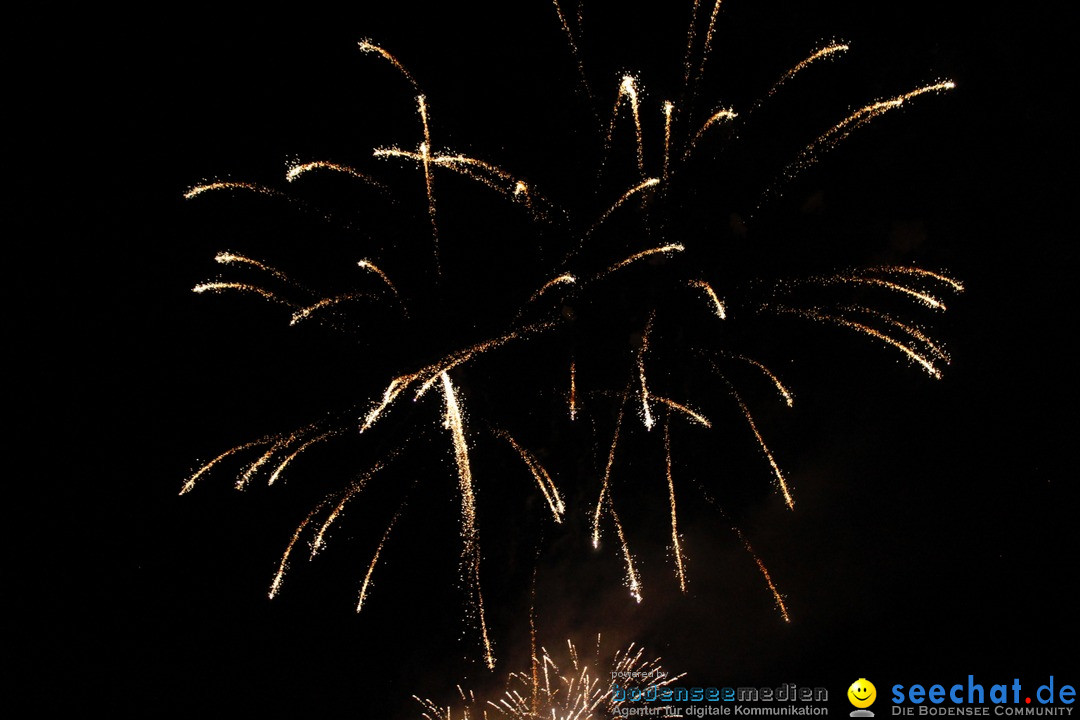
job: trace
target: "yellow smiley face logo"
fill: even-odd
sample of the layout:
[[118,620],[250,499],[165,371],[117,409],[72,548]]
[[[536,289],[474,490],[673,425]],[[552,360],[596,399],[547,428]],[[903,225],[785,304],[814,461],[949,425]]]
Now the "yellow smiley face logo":
[[874,685],[863,677],[851,684],[847,692],[848,698],[852,705],[857,708],[866,708],[873,704],[876,698],[876,689]]

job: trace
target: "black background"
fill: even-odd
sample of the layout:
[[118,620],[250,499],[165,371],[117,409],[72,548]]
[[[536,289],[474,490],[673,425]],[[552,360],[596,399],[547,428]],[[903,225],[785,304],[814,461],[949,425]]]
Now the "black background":
[[[1073,67],[1059,19],[920,2],[893,5],[725,3],[702,97],[744,107],[823,38],[851,41],[849,56],[823,68],[745,140],[767,157],[788,157],[851,107],[948,76],[959,88],[873,123],[786,189],[753,226],[765,238],[836,234],[837,242],[815,263],[841,265],[896,260],[947,269],[968,287],[939,326],[955,359],[941,383],[841,333],[806,333],[792,338],[797,405],[792,418],[761,421],[800,501],[794,514],[765,492],[736,490],[732,511],[786,596],[793,623],[783,624],[752,561],[715,513],[690,511],[685,526],[692,592],[680,597],[660,544],[640,543],[647,599],[636,607],[619,585],[620,561],[613,548],[587,550],[582,522],[563,539],[549,526],[540,540],[516,537],[491,504],[491,559],[489,609],[501,664],[494,676],[481,668],[460,606],[452,467],[439,430],[401,474],[437,489],[403,516],[368,610],[356,616],[349,603],[393,504],[365,518],[340,549],[296,573],[272,604],[264,594],[279,552],[310,504],[295,488],[314,475],[329,488],[356,469],[317,460],[282,489],[236,494],[225,471],[181,499],[175,493],[195,462],[245,440],[374,397],[386,375],[367,380],[356,368],[391,360],[349,339],[325,339],[317,326],[290,334],[283,313],[247,298],[193,296],[190,287],[216,274],[213,252],[241,247],[256,252],[260,232],[290,233],[280,206],[239,196],[184,202],[181,193],[206,178],[244,179],[278,187],[288,160],[327,158],[376,170],[370,147],[417,142],[410,90],[383,63],[354,49],[369,36],[399,56],[429,94],[437,142],[531,173],[548,194],[571,205],[591,178],[572,161],[593,140],[561,29],[548,4],[424,8],[404,4],[324,12],[315,6],[223,10],[197,4],[133,13],[109,10],[39,13],[14,25],[22,38],[8,73],[12,88],[9,180],[17,184],[10,241],[11,397],[8,600],[15,694],[31,705],[154,711],[166,707],[350,713],[374,717],[413,717],[412,694],[450,699],[455,683],[490,688],[527,656],[528,580],[537,543],[543,546],[536,605],[540,634],[549,647],[604,631],[606,648],[641,642],[698,685],[826,684],[838,699],[850,681],[949,683],[973,674],[989,683],[1019,677],[1032,688],[1050,674],[1075,682],[1075,524],[1073,306],[1072,132],[1063,105]],[[678,77],[686,10],[624,11],[588,6],[584,47],[596,93],[608,99],[622,70],[640,70],[653,109]],[[734,486],[767,488],[767,471],[752,462]],[[307,246],[269,246],[279,254],[303,262]],[[769,268],[800,269],[807,260],[796,252]],[[313,250],[333,260],[329,232]]]

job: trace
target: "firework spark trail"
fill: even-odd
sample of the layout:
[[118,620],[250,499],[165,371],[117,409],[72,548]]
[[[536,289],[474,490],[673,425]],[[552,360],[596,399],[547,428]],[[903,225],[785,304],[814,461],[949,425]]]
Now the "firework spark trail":
[[431,224],[437,274],[441,274],[441,265],[439,257],[439,238],[436,217],[436,208],[433,181],[433,175],[431,171],[431,152],[432,148],[426,100],[423,94],[417,96],[418,110],[422,122],[423,134],[423,140],[419,148],[424,171],[428,204],[428,210]]
[[280,590],[285,574],[288,568],[288,561],[291,553],[298,540],[303,531],[313,518],[325,505],[321,503],[309,513],[297,527],[284,552],[281,558],[278,569],[274,576],[269,591],[268,596],[271,600],[277,595]]
[[199,284],[192,288],[192,292],[199,294],[207,292],[218,293],[227,290],[236,290],[242,292],[257,294],[267,300],[290,307],[296,307],[294,304],[263,288],[249,284],[234,282],[225,282],[214,281]]
[[695,81],[700,81],[703,75],[706,64],[711,52],[715,26],[722,0],[717,0],[711,13],[704,41],[701,59],[695,77]]
[[358,42],[358,48],[361,52],[377,54],[393,65],[412,86],[417,93],[419,93],[419,86],[417,82],[396,57],[381,47],[375,44],[370,39],[363,39]]
[[569,416],[571,421],[575,421],[577,414],[576,370],[576,362],[571,358],[570,368],[569,405]]
[[649,256],[674,252],[681,252],[685,251],[685,246],[678,244],[670,244],[638,252],[611,266],[606,269],[592,278],[593,281],[601,279],[637,261]]
[[291,285],[296,285],[285,273],[260,261],[241,255],[226,251],[215,254],[214,261],[220,264],[245,264],[256,268],[273,276],[281,281]]
[[459,481],[459,490],[461,494],[461,532],[463,544],[461,556],[463,566],[467,571],[468,587],[474,593],[472,612],[479,628],[484,649],[486,663],[489,669],[494,669],[495,660],[488,634],[479,574],[480,551],[476,523],[475,497],[468,451],[468,444],[465,437],[463,419],[455,391],[448,374],[445,370],[440,373],[444,393],[446,427],[451,431]]
[[452,155],[436,154],[431,160],[437,164],[450,166],[457,165],[474,166],[490,173],[507,182],[515,182],[516,178],[513,174],[499,167],[485,161],[475,158],[458,154]]
[[844,139],[851,132],[867,122],[888,112],[902,106],[908,101],[924,94],[954,89],[956,84],[951,81],[945,81],[919,88],[886,100],[874,102],[860,108],[832,127],[806,148],[800,156],[800,160],[815,153],[818,147],[822,146],[827,149],[833,147]]
[[515,199],[521,198],[528,210],[532,213],[534,218],[544,217],[544,214],[538,214],[535,209],[530,189],[528,184],[522,180],[516,180],[511,196]]
[[341,494],[339,499],[319,529],[311,544],[310,560],[314,558],[326,545],[325,536],[329,529],[343,513],[348,502],[365,489],[370,479],[396,458],[401,450],[397,449],[389,453],[386,458],[376,463],[353,482],[347,490]]
[[[845,52],[850,49],[846,43],[838,42],[830,42],[829,44],[815,51],[787,71],[773,86],[768,92],[764,99],[772,98],[784,84],[790,80],[797,74],[819,60],[833,55],[839,53]],[[755,110],[760,105],[762,101],[760,101],[754,105]]]
[[624,75],[621,81],[611,124],[608,135],[608,141],[610,145],[620,106],[624,97],[629,100],[635,127],[638,170],[643,180],[645,179],[644,138],[640,114],[640,105],[637,87],[637,80],[631,75]]
[[547,471],[535,456],[523,447],[507,432],[500,429],[494,430],[495,435],[507,441],[517,452],[532,474],[552,512],[556,522],[561,524],[565,511],[565,504],[557,487]]
[[962,292],[966,289],[963,284],[953,278],[943,274],[916,267],[908,266],[878,266],[876,267],[865,268],[862,272],[867,273],[876,273],[910,275],[925,278],[929,278],[950,286],[955,292]]
[[700,4],[700,0],[693,0],[690,22],[688,26],[686,51],[684,57],[684,86],[688,86],[690,82],[690,78],[692,70],[692,65],[691,61],[693,48],[696,37],[696,29],[698,18]]
[[[794,398],[792,392],[783,384],[775,373],[762,363],[750,357],[735,353],[721,352],[723,356],[740,360],[749,364],[761,371],[773,384],[781,395],[788,407],[793,407]],[[716,368],[714,363],[713,367]]]
[[689,158],[692,153],[697,147],[697,143],[708,130],[722,120],[732,121],[739,115],[730,109],[721,109],[711,115],[693,137],[690,141],[683,156],[684,161]]
[[221,461],[239,452],[255,447],[266,444],[273,441],[274,437],[265,437],[257,440],[242,444],[227,450],[203,465],[193,474],[189,477],[180,490],[179,495],[183,495],[189,492],[193,489],[196,482],[205,474]]
[[838,309],[844,312],[850,312],[866,314],[878,319],[892,327],[897,329],[923,344],[930,353],[947,365],[952,361],[948,352],[919,328],[900,321],[885,312],[862,306],[843,306]]
[[461,535],[464,543],[463,556],[468,556],[473,554],[477,541],[475,498],[468,452],[468,444],[464,434],[463,422],[455,391],[448,374],[443,371],[440,376],[442,382],[445,402],[445,427],[451,431],[455,460],[458,469],[459,481],[459,490],[461,494]]
[[[560,23],[565,34],[578,71],[581,84],[589,99],[591,107],[595,105],[595,99],[585,71],[583,59],[572,29],[560,5],[558,0],[552,1]],[[579,4],[578,10],[579,32],[582,28],[582,8]]]
[[[422,717],[432,720],[478,720],[496,717],[512,720],[584,720],[624,715],[619,708],[636,705],[638,701],[629,699],[629,693],[616,693],[617,686],[609,678],[618,678],[627,689],[645,690],[645,686],[658,688],[665,687],[685,677],[685,672],[674,675],[664,671],[660,658],[645,661],[643,649],[633,644],[618,652],[609,660],[602,659],[598,643],[594,664],[587,664],[580,658],[572,641],[567,640],[568,666],[563,670],[543,646],[531,653],[529,670],[509,672],[506,678],[506,688],[500,697],[479,704],[473,691],[466,693],[460,685],[456,686],[457,696],[467,705],[455,711],[449,706],[440,706],[431,700],[413,696],[423,710]],[[670,706],[657,706],[669,713],[667,717],[679,717]],[[537,644],[532,634],[533,648]]]
[[371,298],[371,295],[364,293],[348,293],[331,297],[323,298],[311,305],[298,309],[290,318],[290,326],[294,326],[310,317],[315,313],[337,305],[342,303],[360,299]]
[[667,182],[669,175],[669,169],[672,117],[675,107],[671,101],[665,101],[663,105],[665,124],[664,147],[662,173],[662,179]]
[[785,622],[790,624],[791,620],[781,594],[772,579],[764,563],[757,554],[739,527],[735,525],[726,511],[707,490],[700,480],[692,477],[692,480],[699,489],[707,503],[711,505],[729,525],[730,528],[743,545],[744,550],[750,555],[773,595],[777,608]]
[[[544,195],[536,192],[523,180],[506,170],[485,161],[460,154],[433,153],[429,155],[429,164],[450,170],[482,184],[492,190],[523,203],[535,219],[547,219],[548,215],[544,210],[537,208],[538,201],[541,206],[549,208],[553,205]],[[394,147],[374,149],[373,154],[375,158],[403,158],[424,165],[424,152],[415,152]]]
[[244,490],[254,477],[258,470],[268,463],[275,454],[284,449],[301,437],[307,428],[278,438],[264,454],[248,465],[247,469],[238,477],[235,483],[236,490]]
[[526,338],[533,334],[554,328],[558,324],[554,322],[541,322],[512,331],[500,337],[484,341],[463,350],[452,353],[441,360],[420,371],[417,375],[427,375],[428,379],[423,383],[415,395],[415,400],[420,398],[439,380],[440,375],[470,360],[478,355],[499,347],[511,341]]
[[288,168],[285,177],[287,182],[293,182],[302,175],[315,170],[327,170],[348,175],[369,185],[385,190],[387,186],[368,175],[348,166],[328,161],[311,161],[313,162],[291,164]]
[[941,379],[942,374],[929,359],[911,347],[867,325],[841,317],[824,313],[817,309],[801,309],[779,306],[771,309],[781,314],[789,314],[815,321],[834,324],[854,330],[887,344],[899,350],[922,367],[929,374],[936,379]]
[[287,466],[298,456],[314,445],[325,441],[333,437],[339,436],[343,432],[339,430],[324,433],[310,439],[302,444],[281,462],[270,476],[267,484],[270,486],[280,479],[282,474]]
[[655,400],[684,415],[692,421],[707,428],[711,428],[711,422],[704,416],[698,412],[686,406],[668,398],[660,396],[654,394],[650,394],[651,399]]
[[733,386],[722,374],[714,364],[713,369],[720,374],[747,421],[749,426],[756,438],[773,471],[775,479],[789,509],[794,510],[794,501],[782,472],[758,429],[749,409]]
[[649,348],[649,339],[655,317],[655,309],[650,314],[642,334],[641,346],[637,354],[636,362],[639,375],[643,422],[647,430],[651,430],[654,423],[649,404],[650,395],[647,384],[645,369],[645,358]]
[[373,157],[381,159],[390,158],[406,158],[422,164],[423,156],[420,152],[405,150],[395,147],[384,147],[373,149]]
[[774,583],[767,568],[755,551],[740,529],[732,525],[732,529],[743,543],[745,549],[751,556],[757,565],[759,570],[773,595],[777,608],[780,612],[782,617],[786,623],[791,623],[791,619],[781,594]]
[[808,281],[824,286],[836,284],[866,285],[885,288],[911,297],[930,308],[937,310],[946,310],[945,304],[939,299],[928,293],[897,283],[877,278],[854,275],[836,275],[831,277],[821,278],[812,278]]
[[648,178],[639,184],[626,191],[612,206],[608,208],[590,228],[587,232],[586,236],[590,235],[602,224],[608,219],[611,214],[628,200],[633,195],[649,188],[657,186],[660,182],[660,178]]
[[378,561],[380,555],[388,539],[390,534],[399,518],[400,514],[400,510],[394,514],[377,546],[375,552],[369,565],[360,589],[356,611],[358,614],[362,609],[371,585],[371,579]]
[[610,449],[600,493],[593,515],[593,524],[592,543],[594,548],[599,548],[600,532],[600,519],[605,502],[608,498],[611,473],[614,463],[621,427],[630,390],[629,382],[623,394]]
[[802,150],[794,161],[786,167],[777,180],[764,191],[758,204],[758,208],[771,196],[777,193],[783,181],[788,181],[817,162],[821,154],[835,148],[854,131],[890,111],[901,107],[908,101],[925,94],[955,89],[955,82],[945,81],[916,89],[889,99],[872,103],[858,109],[821,135]]
[[363,269],[373,273],[379,277],[393,293],[396,298],[401,298],[397,288],[390,279],[387,274],[372,262],[366,259],[363,259],[357,262],[357,266]]
[[382,413],[396,398],[405,389],[419,376],[419,373],[392,379],[383,394],[381,400],[374,404],[371,410],[367,414],[358,432],[362,433],[368,429],[375,423]]
[[703,290],[712,304],[717,317],[722,320],[726,320],[726,309],[724,304],[719,298],[710,284],[703,280],[693,280],[688,283],[690,287],[698,288]]
[[683,555],[678,530],[676,500],[672,469],[672,459],[670,435],[670,424],[669,419],[665,417],[664,428],[664,437],[666,472],[666,478],[668,483],[670,510],[672,549],[676,564],[676,572],[679,582],[681,592],[687,593],[687,586]]
[[794,509],[794,502],[782,472],[756,426],[748,408],[742,400],[736,395],[737,401],[770,465],[774,472],[775,476],[789,509]]
[[530,297],[528,303],[534,302],[549,289],[557,285],[564,284],[576,284],[577,278],[570,274],[562,274],[548,281]]
[[192,199],[207,192],[233,190],[242,190],[277,197],[286,198],[289,197],[274,189],[246,182],[232,181],[217,181],[194,186],[183,194],[184,199]]
[[534,334],[554,328],[557,323],[551,322],[542,322],[520,328],[499,337],[481,342],[467,348],[450,353],[442,359],[413,373],[396,377],[390,381],[380,400],[376,402],[365,416],[360,429],[361,433],[370,428],[401,393],[416,381],[423,381],[413,400],[418,400],[441,379],[442,374],[470,360],[476,356],[501,346],[513,340],[524,339]]

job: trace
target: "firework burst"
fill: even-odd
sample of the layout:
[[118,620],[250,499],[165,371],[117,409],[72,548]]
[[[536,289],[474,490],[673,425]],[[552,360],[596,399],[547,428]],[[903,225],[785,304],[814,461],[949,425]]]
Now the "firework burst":
[[[759,381],[790,408],[795,398],[781,374],[754,352],[753,340],[767,334],[771,346],[782,340],[785,321],[838,328],[882,347],[937,380],[950,355],[912,316],[913,312],[939,313],[964,286],[944,272],[903,265],[883,265],[769,279],[752,267],[733,271],[721,239],[694,226],[698,170],[808,69],[851,50],[838,40],[811,49],[743,110],[720,102],[705,106],[705,71],[718,29],[719,4],[695,4],[686,38],[682,87],[668,99],[653,101],[640,75],[621,73],[608,86],[589,77],[581,9],[575,19],[555,2],[556,16],[579,74],[573,84],[593,102],[599,159],[594,168],[575,161],[557,165],[567,187],[590,184],[577,202],[560,202],[525,175],[442,144],[437,107],[400,59],[370,39],[359,42],[359,50],[400,75],[402,104],[411,108],[415,127],[371,152],[377,172],[323,159],[289,164],[283,180],[295,188],[324,175],[339,176],[366,192],[401,195],[421,208],[381,250],[356,254],[348,287],[318,291],[255,253],[222,250],[214,259],[230,274],[195,285],[196,294],[247,294],[285,309],[289,326],[318,324],[347,333],[387,356],[362,378],[372,390],[327,419],[237,445],[194,470],[181,487],[183,495],[220,467],[244,461],[234,477],[237,489],[280,482],[303,454],[347,437],[390,448],[349,483],[326,494],[295,528],[271,581],[269,595],[277,596],[302,539],[310,534],[310,558],[326,547],[330,529],[406,449],[396,434],[437,436],[454,471],[460,536],[459,577],[484,661],[493,668],[495,659],[481,586],[480,499],[484,492],[472,452],[483,424],[520,459],[519,469],[555,524],[588,519],[593,547],[600,548],[605,524],[614,530],[629,593],[638,603],[645,597],[641,570],[632,550],[634,514],[624,509],[642,487],[620,476],[632,432],[663,449],[655,479],[670,506],[670,547],[674,576],[685,593],[692,576],[680,533],[678,488],[684,468],[673,453],[679,434],[743,432],[783,505],[795,509],[798,485],[785,472],[741,386]],[[536,446],[505,426],[497,404],[483,399],[499,391],[534,413],[558,408],[569,424],[589,416],[600,464],[596,489],[578,489],[594,500],[577,514]],[[886,113],[953,88],[951,81],[939,81],[860,106],[822,130],[747,203],[746,215],[770,202],[846,138]],[[503,265],[489,245],[468,240],[458,214],[477,224],[486,219],[467,207],[480,193],[507,205],[521,234],[499,227],[499,240],[529,249],[516,251],[517,264]],[[534,671],[525,695],[511,693],[495,707],[509,718],[546,717],[572,693],[565,678],[540,688]],[[275,199],[290,196],[259,184],[214,180],[192,187],[184,196],[194,202],[218,193],[252,193]],[[577,718],[611,701],[573,659],[572,664]],[[359,583],[357,611],[363,607],[408,493],[403,494]],[[758,567],[785,621],[791,620],[777,585],[741,530],[734,531]],[[371,316],[378,316],[381,332],[363,330]],[[533,667],[555,666],[545,652]],[[439,707],[429,705],[430,717],[449,718]]]
[[542,647],[533,647],[529,669],[509,673],[502,694],[488,700],[459,685],[457,701],[443,706],[429,699],[414,696],[421,706],[421,716],[427,720],[480,720],[499,718],[514,720],[588,720],[617,717],[622,709],[639,705],[644,698],[649,698],[649,706],[667,717],[681,717],[673,707],[655,703],[657,691],[679,680],[683,675],[670,675],[663,667],[659,658],[649,659],[642,647],[632,644],[608,657],[601,653],[601,638],[598,634],[592,657],[583,656],[573,642],[567,639],[564,653],[553,653]]

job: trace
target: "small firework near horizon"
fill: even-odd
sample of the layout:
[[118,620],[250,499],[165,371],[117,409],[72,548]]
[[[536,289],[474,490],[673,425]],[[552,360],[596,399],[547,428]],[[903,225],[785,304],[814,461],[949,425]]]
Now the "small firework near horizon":
[[457,685],[458,699],[451,704],[441,705],[427,698],[413,697],[421,706],[421,716],[427,720],[481,720],[499,718],[514,720],[587,720],[616,717],[621,709],[635,706],[645,696],[650,696],[649,709],[654,712],[663,712],[665,717],[681,717],[674,707],[655,703],[655,692],[681,679],[684,675],[672,675],[663,668],[660,658],[648,659],[643,648],[632,643],[609,658],[602,655],[602,636],[597,636],[594,648],[581,651],[570,639],[566,640],[565,652],[560,655],[537,646],[534,633],[529,670],[508,673],[505,692],[493,698],[478,697],[473,690]]
[[[916,316],[940,314],[964,285],[942,269],[885,263],[770,277],[729,259],[729,250],[693,224],[690,206],[710,202],[698,196],[697,169],[811,68],[852,52],[850,43],[833,40],[811,49],[744,110],[705,98],[705,72],[715,40],[721,4],[693,2],[683,56],[681,89],[660,100],[648,96],[641,77],[629,72],[597,84],[585,62],[584,3],[572,15],[556,0],[553,8],[577,73],[571,89],[588,99],[593,115],[581,117],[582,133],[594,135],[600,159],[595,168],[567,162],[563,187],[542,188],[527,175],[445,146],[432,117],[436,107],[403,61],[372,39],[359,40],[356,49],[397,73],[401,102],[412,106],[416,123],[397,144],[379,145],[370,152],[379,173],[327,159],[290,163],[284,182],[298,185],[314,174],[331,174],[393,200],[409,214],[408,233],[350,259],[353,287],[329,292],[302,283],[267,258],[225,249],[213,257],[227,275],[194,285],[195,294],[248,294],[287,310],[289,326],[319,325],[357,336],[364,348],[404,357],[400,368],[387,374],[356,368],[365,385],[383,388],[369,397],[354,397],[327,419],[237,445],[198,467],[182,484],[183,495],[225,466],[239,491],[259,480],[278,484],[305,454],[347,437],[361,442],[379,433],[383,456],[305,512],[287,540],[267,593],[276,598],[304,541],[312,559],[326,546],[330,531],[401,456],[417,451],[410,438],[435,431],[453,464],[460,537],[458,576],[483,663],[493,670],[497,661],[481,581],[484,559],[478,498],[485,482],[475,470],[476,437],[486,434],[516,458],[516,470],[553,526],[586,525],[593,549],[601,549],[606,527],[613,533],[627,591],[638,604],[647,596],[635,553],[636,513],[626,511],[626,500],[651,481],[666,497],[665,532],[674,578],[684,594],[693,580],[679,527],[680,485],[705,480],[677,456],[679,434],[694,442],[704,436],[737,436],[759,456],[760,478],[772,482],[778,502],[794,511],[799,494],[743,386],[758,383],[785,409],[794,406],[795,394],[771,360],[755,352],[755,341],[781,346],[790,324],[831,328],[869,342],[937,380],[951,356]],[[821,130],[741,208],[744,217],[758,216],[804,173],[858,130],[889,112],[953,89],[953,81],[939,80],[860,105]],[[597,464],[593,485],[583,486],[553,472],[545,451],[551,440],[520,432],[513,418],[489,411],[493,395],[509,396],[545,423],[588,427]],[[584,677],[571,644],[573,676],[538,685],[537,668],[557,670],[547,653],[534,658],[528,697],[512,692],[492,706],[510,718],[530,718],[558,699],[578,692],[576,712],[591,712],[609,700]],[[471,214],[471,192],[499,198],[531,236],[505,230],[504,243],[521,242],[526,263],[505,266],[461,232]],[[356,611],[364,609],[385,548],[411,495],[425,480],[404,488],[358,585]],[[756,567],[784,622],[792,622],[783,593],[745,534],[711,496],[722,523],[730,525]],[[190,188],[184,197],[193,201],[218,193],[251,193],[290,203],[288,192],[249,182],[214,180]],[[625,480],[619,460],[640,445],[656,448],[665,460],[652,479]],[[479,368],[514,364],[512,352],[532,354],[531,364],[486,372]],[[365,338],[363,328],[375,318],[390,330]],[[450,718],[449,711],[426,703],[428,718]],[[581,184],[590,190],[570,197]]]

